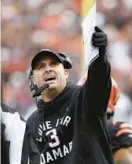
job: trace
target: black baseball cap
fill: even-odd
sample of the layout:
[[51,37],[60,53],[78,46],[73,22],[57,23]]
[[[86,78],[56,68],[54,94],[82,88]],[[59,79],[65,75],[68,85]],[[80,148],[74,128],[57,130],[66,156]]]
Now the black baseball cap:
[[50,56],[57,59],[58,61],[58,62],[62,63],[65,69],[69,69],[72,68],[72,64],[70,59],[67,55],[62,53],[58,53],[51,51],[47,49],[43,49],[39,51],[33,58],[31,62],[31,66],[32,70],[34,70],[36,66],[36,65],[42,58],[46,56]]

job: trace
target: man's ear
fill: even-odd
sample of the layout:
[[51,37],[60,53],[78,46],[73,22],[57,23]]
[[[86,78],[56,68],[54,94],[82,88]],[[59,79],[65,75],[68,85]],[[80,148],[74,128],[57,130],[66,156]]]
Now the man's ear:
[[33,85],[35,90],[39,89],[38,88],[38,86],[37,86],[35,81],[36,81],[34,74],[34,71],[31,77],[31,79],[32,85]]
[[69,70],[67,69],[65,69],[65,73],[64,71],[66,79],[68,79],[69,75]]
[[36,71],[35,70],[33,71],[32,80],[33,84],[36,85],[36,80],[35,75]]

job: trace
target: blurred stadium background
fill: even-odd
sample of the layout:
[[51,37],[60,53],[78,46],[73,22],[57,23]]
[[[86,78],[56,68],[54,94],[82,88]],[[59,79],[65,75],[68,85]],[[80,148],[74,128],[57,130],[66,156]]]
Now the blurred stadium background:
[[[81,24],[83,20],[83,15],[82,6],[83,0],[3,0],[1,8],[2,12],[1,23],[1,69],[2,101],[18,111],[23,116],[26,118],[35,108],[34,106],[35,102],[32,97],[28,85],[28,72],[31,59],[36,52],[42,48],[48,48],[56,51],[68,53],[73,61],[73,68],[71,71],[70,80],[74,82],[78,81],[82,74],[81,65],[81,60],[83,55],[82,50],[82,37]],[[112,66],[112,76],[115,78],[120,89],[120,97],[115,115],[115,119],[122,119],[132,124],[132,0],[97,0],[97,24],[105,30],[109,37],[108,55]]]

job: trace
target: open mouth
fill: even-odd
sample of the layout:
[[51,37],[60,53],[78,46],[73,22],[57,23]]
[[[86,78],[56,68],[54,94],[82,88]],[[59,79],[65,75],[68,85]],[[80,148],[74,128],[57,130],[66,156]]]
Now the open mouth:
[[56,77],[54,76],[49,76],[45,78],[45,82],[48,82],[56,79]]

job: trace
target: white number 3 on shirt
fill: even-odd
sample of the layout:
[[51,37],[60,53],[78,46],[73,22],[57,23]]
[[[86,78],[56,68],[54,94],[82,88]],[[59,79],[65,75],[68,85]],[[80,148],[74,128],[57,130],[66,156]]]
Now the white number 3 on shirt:
[[46,132],[46,136],[50,136],[51,140],[51,142],[49,142],[49,146],[52,148],[58,146],[60,143],[59,139],[57,135],[56,129],[51,129],[53,130],[50,130]]

